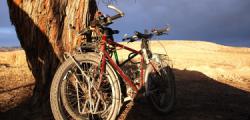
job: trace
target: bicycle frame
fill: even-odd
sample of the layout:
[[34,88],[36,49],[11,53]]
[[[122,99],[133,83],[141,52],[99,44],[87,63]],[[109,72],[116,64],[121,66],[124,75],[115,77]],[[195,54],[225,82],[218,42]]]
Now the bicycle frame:
[[[101,77],[99,77],[101,81],[99,82],[99,86],[100,86],[102,79],[102,77],[104,73],[107,62],[116,70],[123,79],[123,81],[129,85],[132,89],[134,91],[137,93],[138,93],[138,91],[144,84],[144,72],[143,68],[144,60],[141,49],[138,51],[128,47],[115,42],[110,40],[107,40],[107,36],[105,35],[102,36],[100,51],[102,57],[101,58],[101,64],[100,69],[101,67],[100,76]],[[116,49],[116,47],[120,47],[125,49],[133,53],[134,53],[134,55],[130,57],[121,64],[122,65],[134,58],[135,56],[140,55],[141,55],[140,70],[140,83],[138,89],[136,86],[132,81],[123,71],[112,59],[108,52],[106,50],[107,44],[114,46]]]

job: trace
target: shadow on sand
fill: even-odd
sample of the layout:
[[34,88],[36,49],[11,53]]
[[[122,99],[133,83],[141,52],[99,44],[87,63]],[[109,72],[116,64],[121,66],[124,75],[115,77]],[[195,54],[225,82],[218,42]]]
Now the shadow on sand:
[[166,114],[160,114],[156,112],[147,100],[143,100],[141,101],[135,102],[133,106],[127,114],[123,118],[130,120],[141,120],[139,119],[148,120],[250,120],[250,93],[236,88],[216,81],[200,72],[194,71],[183,70],[179,70],[175,69],[174,71],[176,78],[177,103],[172,113]]
[[[168,114],[164,115],[157,113],[149,103],[145,99],[135,102],[134,106],[126,113],[119,117],[124,118],[128,120],[141,120],[139,119],[148,120],[249,120],[250,114],[250,93],[225,84],[220,83],[199,72],[195,71],[179,70],[175,69],[177,94],[177,103],[174,109],[174,111]],[[27,112],[28,108],[27,107],[28,102],[25,104],[19,105],[19,106],[8,111],[0,114],[0,119],[7,120],[14,120],[35,119],[31,117],[33,113]],[[47,119],[51,119],[54,117],[43,116],[45,117],[38,117],[43,120]]]

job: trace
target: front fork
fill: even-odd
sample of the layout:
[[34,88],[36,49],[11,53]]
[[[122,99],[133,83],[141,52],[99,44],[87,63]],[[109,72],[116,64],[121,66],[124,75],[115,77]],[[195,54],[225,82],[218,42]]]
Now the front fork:
[[150,61],[149,58],[147,51],[144,47],[142,50],[142,52],[143,58],[146,64],[148,65]]
[[[160,75],[159,69],[158,68],[160,64],[161,66],[162,62],[162,61],[159,55],[157,54],[152,54],[152,57],[150,58],[148,58],[148,64],[146,64],[145,75],[144,74],[145,79],[144,77],[145,87],[145,95],[148,96],[153,92],[149,90],[149,82],[151,82],[153,81],[149,81],[148,76],[149,78],[149,76],[152,71],[159,75]],[[147,62],[146,59],[145,61]]]
[[105,54],[101,54],[101,59],[100,72],[99,79],[99,83],[97,88],[99,89],[101,85],[103,78],[103,74],[105,74],[106,68],[106,59],[104,55]]

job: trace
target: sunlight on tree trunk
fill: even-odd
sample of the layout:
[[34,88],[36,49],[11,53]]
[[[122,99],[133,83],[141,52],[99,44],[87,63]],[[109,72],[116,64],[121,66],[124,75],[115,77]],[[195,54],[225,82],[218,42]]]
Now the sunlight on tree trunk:
[[63,59],[62,55],[66,51],[70,52],[75,48],[74,43],[78,41],[73,41],[75,37],[75,32],[69,29],[69,25],[71,24],[76,27],[76,31],[79,31],[87,25],[93,18],[97,8],[95,0],[8,0],[8,4],[10,13],[10,18],[12,23],[15,27],[21,46],[25,51],[27,56],[27,60],[30,68],[36,80],[34,92],[32,99],[32,105],[38,108],[42,106],[44,107],[48,107],[50,86],[52,80],[55,72],[58,66]]

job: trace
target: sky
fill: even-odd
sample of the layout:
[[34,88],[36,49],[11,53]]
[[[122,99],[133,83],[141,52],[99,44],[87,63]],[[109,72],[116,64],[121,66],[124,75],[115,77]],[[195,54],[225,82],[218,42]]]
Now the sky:
[[[118,0],[112,3],[125,13],[125,17],[115,21],[113,25],[111,25],[112,28],[120,30],[120,34],[115,36],[115,38],[120,39],[124,34],[128,34],[132,35],[135,30],[140,31],[144,31],[144,29],[158,28],[163,27],[168,24],[170,25],[171,31],[168,36],[159,37],[153,38],[156,39],[193,40],[198,40],[215,42],[221,44],[235,46],[239,46],[250,47],[250,0],[153,0]],[[14,28],[11,24],[9,20],[8,9],[6,2],[6,0],[2,0],[0,4],[0,46],[19,45],[15,32]],[[103,13],[114,16],[115,12],[106,8],[106,6],[101,2],[104,0],[97,0],[98,6]]]
[[0,3],[0,47],[3,46],[18,46],[20,45],[18,40],[16,34],[14,26],[12,26],[10,21],[8,7],[6,2],[8,1],[6,0],[1,0]]

